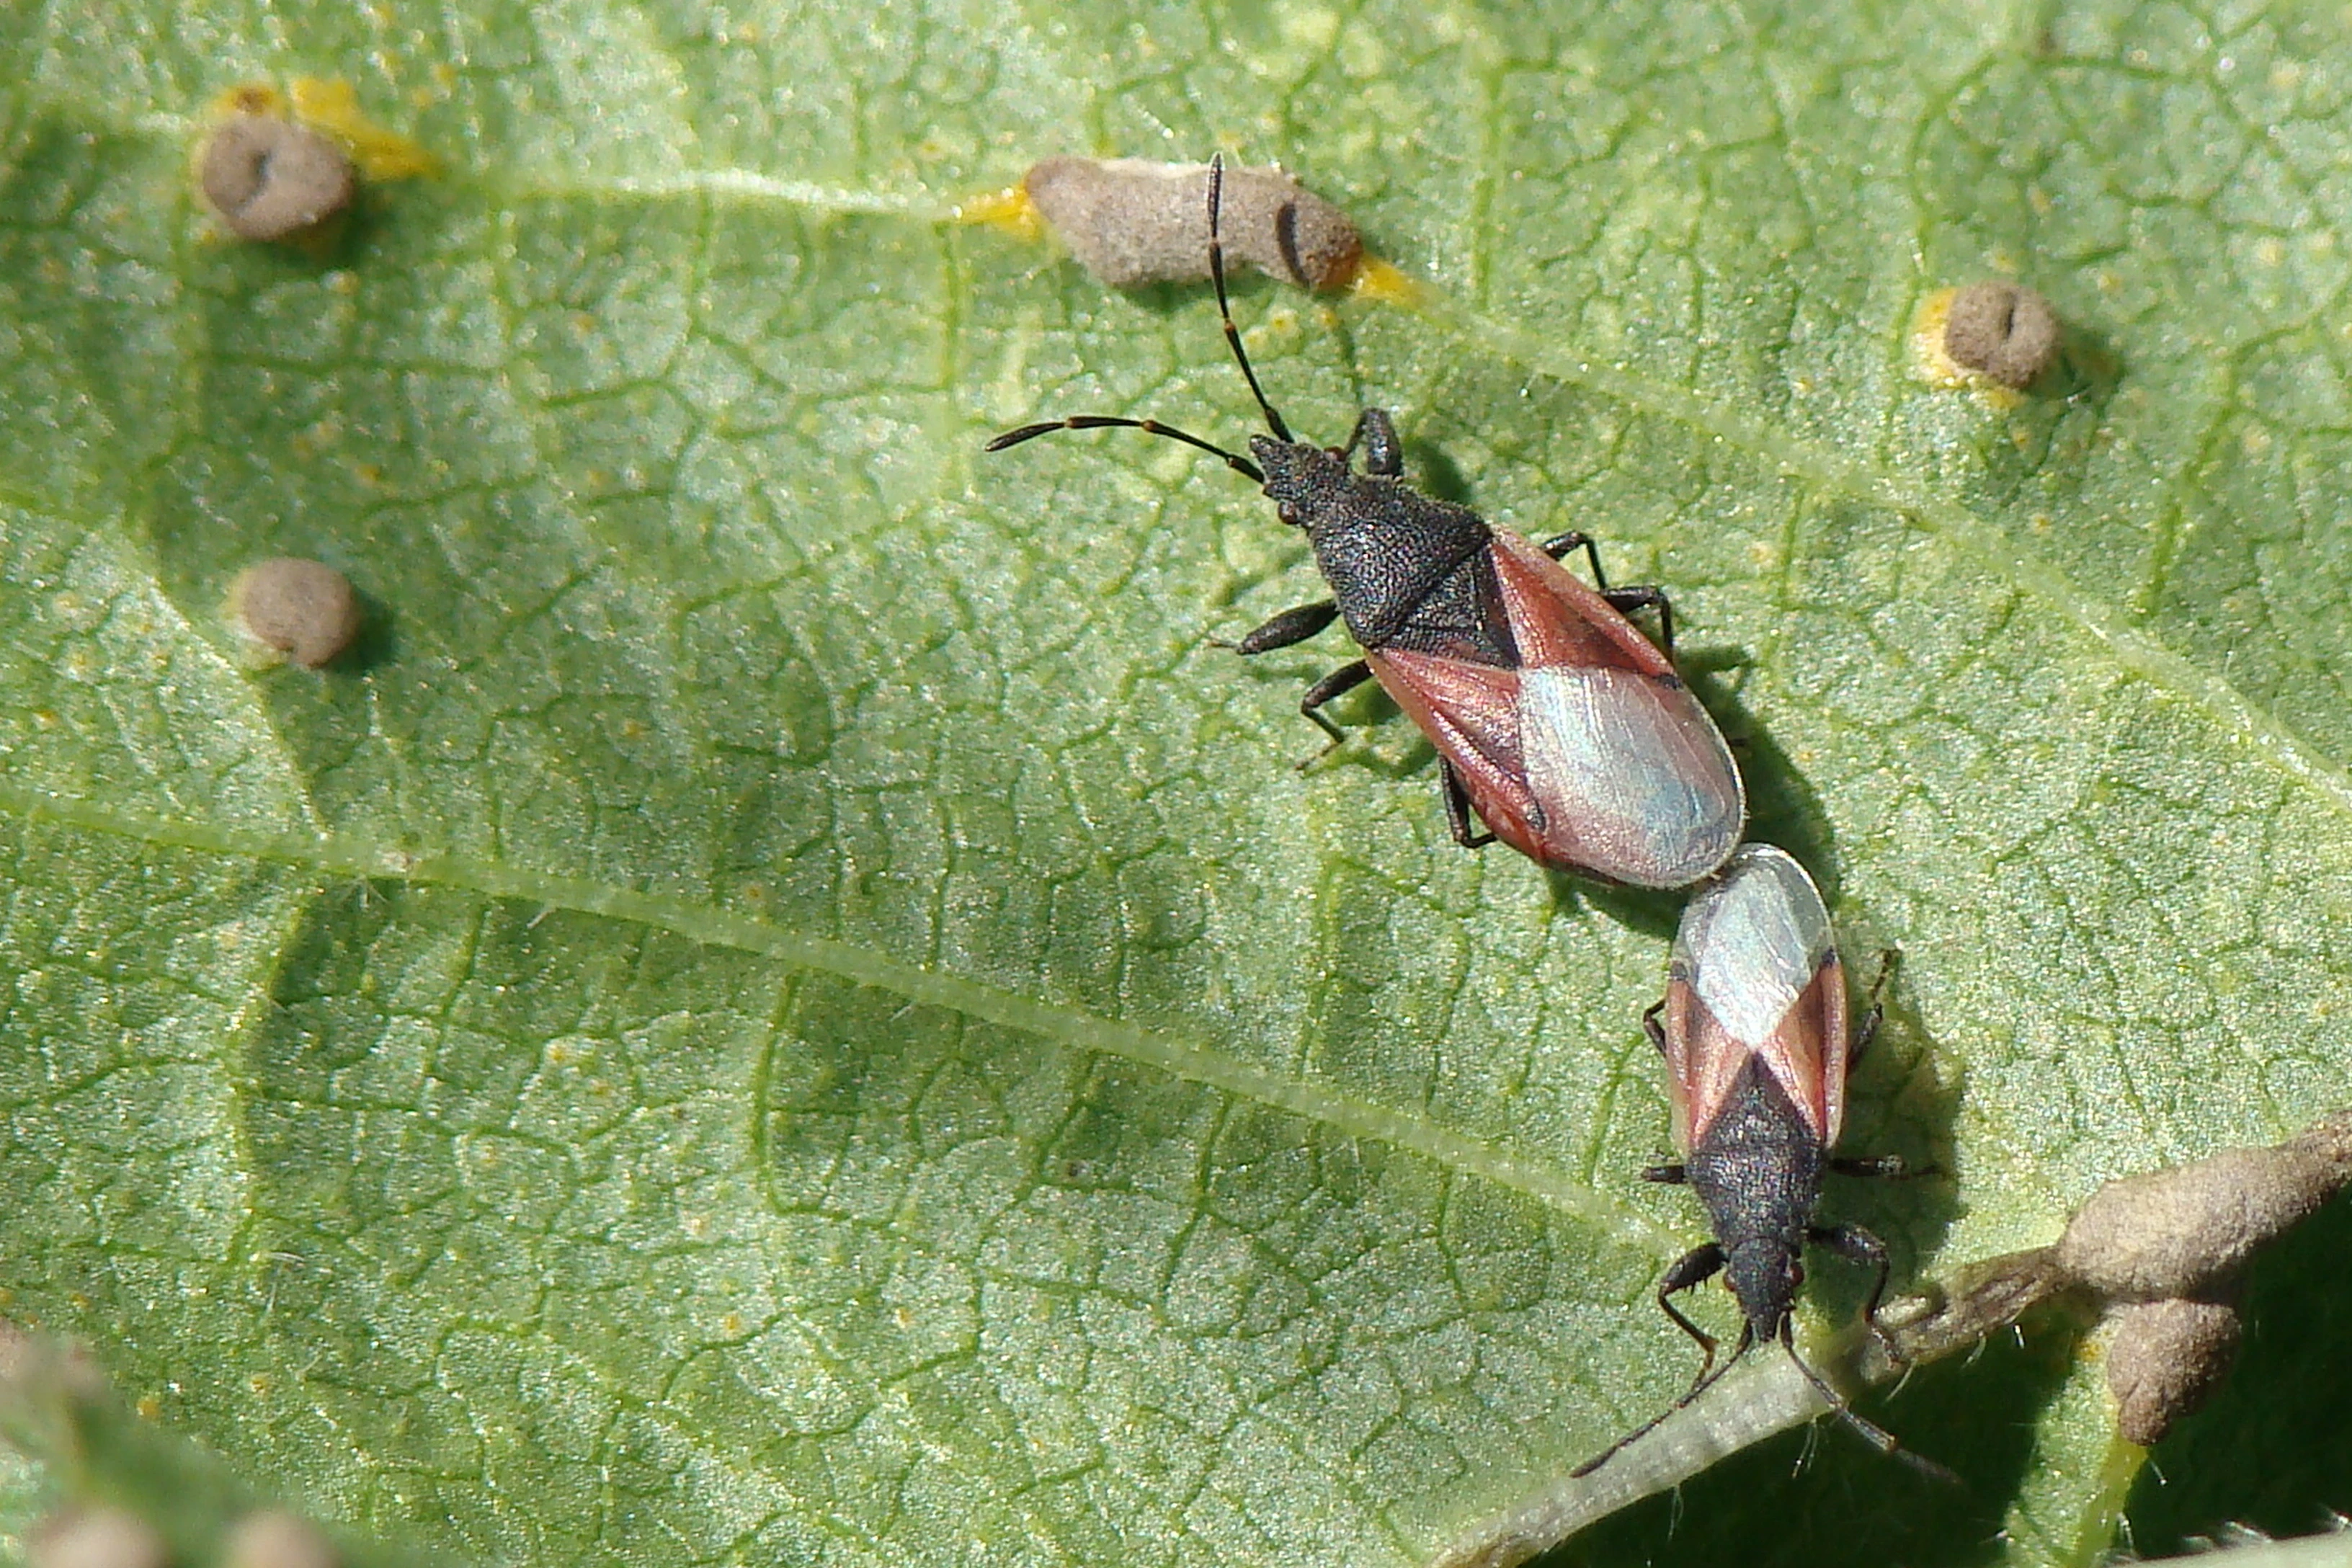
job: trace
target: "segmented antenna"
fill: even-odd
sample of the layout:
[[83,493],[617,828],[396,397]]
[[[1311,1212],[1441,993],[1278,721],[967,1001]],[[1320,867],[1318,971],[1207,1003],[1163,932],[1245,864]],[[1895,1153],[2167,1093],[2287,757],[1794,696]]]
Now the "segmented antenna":
[[1267,400],[1247,356],[1230,310],[1220,230],[1223,155],[1221,151],[1211,159],[1208,196],[1209,249],[1212,274],[1224,335],[1275,438],[1286,444],[1295,444],[1292,434],[1276,409]]
[[983,450],[992,453],[1055,431],[1120,427],[1139,429],[1145,433],[1179,441],[1220,458],[1231,468],[1261,486],[1265,482],[1264,474],[1252,461],[1181,430],[1150,418],[1080,415],[1026,426],[1001,434],[988,442]]
[[1753,1326],[1743,1324],[1740,1340],[1731,1355],[1717,1365],[1704,1368],[1690,1388],[1654,1417],[1622,1436],[1601,1453],[1570,1472],[1570,1479],[1580,1479],[1595,1471],[1620,1452],[1658,1428],[1675,1415],[1688,1407],[1739,1363],[1753,1344]]
[[[1893,1435],[1853,1410],[1848,1401],[1800,1356],[1793,1342],[1793,1319],[1783,1316],[1776,1337],[1798,1371],[1840,1419],[1882,1454],[1902,1461],[1932,1479],[1958,1487],[1964,1484],[1948,1468],[1905,1447]],[[1622,1450],[1657,1429],[1675,1415],[1691,1405],[1739,1363],[1756,1342],[1752,1325],[1743,1325],[1740,1340],[1731,1355],[1719,1364],[1705,1370],[1685,1393],[1657,1415],[1618,1439],[1601,1453],[1570,1471],[1570,1479],[1580,1479],[1595,1471]]]

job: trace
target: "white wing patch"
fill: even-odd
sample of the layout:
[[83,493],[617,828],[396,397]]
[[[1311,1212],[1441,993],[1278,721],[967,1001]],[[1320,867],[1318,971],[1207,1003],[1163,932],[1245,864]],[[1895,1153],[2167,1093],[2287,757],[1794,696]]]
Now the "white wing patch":
[[1685,885],[1718,865],[1738,841],[1745,812],[1736,770],[1715,727],[1685,690],[1633,672],[1606,668],[1554,665],[1520,671],[1520,735],[1526,778],[1545,816],[1548,833],[1573,843],[1579,862],[1627,885],[1669,888]]
[[1723,872],[1688,905],[1676,937],[1674,964],[1725,1029],[1743,1044],[1759,1049],[1769,1041],[1834,948],[1826,908],[1810,878],[1794,860],[1774,847],[1751,844],[1741,847]]

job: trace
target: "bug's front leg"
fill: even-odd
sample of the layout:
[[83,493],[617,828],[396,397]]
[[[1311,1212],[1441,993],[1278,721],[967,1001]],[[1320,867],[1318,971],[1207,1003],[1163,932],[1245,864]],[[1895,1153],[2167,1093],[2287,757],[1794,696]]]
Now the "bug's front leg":
[[1295,765],[1302,770],[1344,742],[1344,733],[1321,710],[1326,704],[1372,678],[1369,662],[1359,660],[1331,672],[1310,686],[1300,700],[1300,712],[1327,733],[1330,742],[1323,750]]

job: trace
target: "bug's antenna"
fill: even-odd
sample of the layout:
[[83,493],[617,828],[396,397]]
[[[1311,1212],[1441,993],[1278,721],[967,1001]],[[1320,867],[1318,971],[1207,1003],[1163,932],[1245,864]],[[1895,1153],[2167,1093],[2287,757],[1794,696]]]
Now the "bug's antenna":
[[1664,1425],[1672,1416],[1692,1405],[1740,1362],[1754,1342],[1753,1327],[1743,1324],[1740,1341],[1729,1357],[1708,1370],[1704,1370],[1688,1390],[1655,1416],[1620,1437],[1606,1449],[1570,1472],[1570,1479],[1580,1479],[1595,1471],[1620,1452]]
[[1893,1435],[1854,1411],[1849,1403],[1799,1355],[1793,1343],[1792,1319],[1783,1318],[1779,1338],[1794,1365],[1838,1417],[1883,1455],[1901,1460],[1927,1476],[1953,1486],[1964,1485],[1957,1474],[1942,1465],[1906,1448]]
[[1284,444],[1292,444],[1295,439],[1279,413],[1267,400],[1245,353],[1239,333],[1231,315],[1220,231],[1222,194],[1223,155],[1221,151],[1211,159],[1208,193],[1209,249],[1210,264],[1224,335],[1274,437]]
[[1222,459],[1228,467],[1262,487],[1265,478],[1255,463],[1205,440],[1153,419],[1081,415],[1026,426],[1001,434],[988,442],[983,450],[992,453],[1055,431],[1120,427],[1136,429],[1186,444]]

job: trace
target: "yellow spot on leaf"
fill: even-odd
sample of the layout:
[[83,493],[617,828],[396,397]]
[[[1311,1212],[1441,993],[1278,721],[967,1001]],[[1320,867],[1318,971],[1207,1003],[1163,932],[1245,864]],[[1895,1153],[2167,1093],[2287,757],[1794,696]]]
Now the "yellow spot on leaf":
[[1359,258],[1350,275],[1333,279],[1334,286],[1346,285],[1357,298],[1412,310],[1424,310],[1433,300],[1433,291],[1426,284],[1381,258],[1368,253]]
[[1036,242],[1045,237],[1045,224],[1024,186],[1013,185],[960,203],[950,210],[951,219],[960,223],[1001,227],[1027,242]]
[[337,79],[298,78],[289,85],[293,110],[298,119],[344,142],[362,174],[371,180],[389,180],[430,174],[437,171],[437,162],[415,141],[373,123],[360,108],[355,91],[349,82]]
[[240,114],[280,115],[286,111],[286,100],[274,87],[267,83],[243,83],[226,89],[214,101],[211,113],[215,117]]
[[1319,50],[1328,49],[1339,36],[1341,21],[1336,13],[1327,8],[1315,8],[1291,11],[1280,20],[1281,30],[1288,40]]
[[1987,406],[1999,412],[2015,408],[2023,401],[2019,393],[1956,363],[1944,349],[1944,338],[1951,304],[1958,290],[1948,288],[1931,292],[1922,302],[1914,321],[1910,341],[1915,370],[1927,384],[1939,389],[1971,391]]

